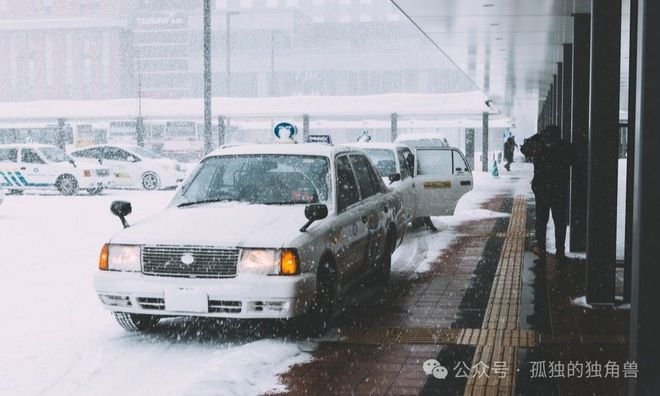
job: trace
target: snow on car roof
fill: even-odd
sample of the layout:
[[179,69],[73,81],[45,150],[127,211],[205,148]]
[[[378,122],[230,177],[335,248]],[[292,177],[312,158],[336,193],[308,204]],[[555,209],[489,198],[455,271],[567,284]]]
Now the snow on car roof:
[[19,143],[17,144],[0,144],[0,148],[40,148],[53,147],[58,148],[57,146],[48,144],[34,143]]
[[322,156],[331,157],[338,153],[350,151],[349,147],[341,146],[335,146],[326,144],[312,143],[291,144],[285,143],[275,143],[273,144],[247,144],[224,148],[214,151],[206,156],[209,157],[227,155],[262,154],[277,154],[300,155]]
[[345,145],[352,148],[363,149],[385,149],[406,148],[410,148],[403,144],[398,143],[378,142],[357,142],[355,143],[350,143]]

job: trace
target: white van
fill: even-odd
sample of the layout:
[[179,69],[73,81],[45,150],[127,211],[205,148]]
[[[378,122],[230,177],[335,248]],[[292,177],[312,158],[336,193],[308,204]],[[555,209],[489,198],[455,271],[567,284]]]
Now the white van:
[[55,146],[42,144],[6,144],[0,146],[0,184],[12,193],[21,193],[26,190],[50,190],[55,189],[63,195],[76,195],[81,188],[91,194],[97,194],[104,190],[111,183],[110,169],[100,166],[96,161],[86,161],[74,160],[61,149]]

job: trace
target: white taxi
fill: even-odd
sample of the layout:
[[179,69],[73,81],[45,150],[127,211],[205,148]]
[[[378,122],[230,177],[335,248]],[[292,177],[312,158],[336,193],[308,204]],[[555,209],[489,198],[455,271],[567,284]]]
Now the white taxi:
[[193,316],[247,318],[293,318],[303,316],[305,322],[322,331],[337,310],[347,290],[368,281],[375,285],[387,284],[397,232],[395,220],[398,203],[364,153],[347,148],[321,144],[265,144],[230,147],[218,150],[205,158],[181,186],[168,208],[155,216],[130,226],[124,217],[131,211],[129,202],[114,202],[110,210],[121,219],[126,228],[113,237],[103,248],[94,281],[95,288],[102,303],[125,329],[143,331],[150,329],[164,316]]
[[139,188],[147,190],[176,187],[185,177],[186,172],[183,165],[171,159],[166,158],[142,147],[130,145],[96,145],[72,151],[71,155],[76,158],[95,159],[105,166],[111,168],[114,176],[112,187],[121,188]]
[[374,143],[368,142],[351,144],[354,148],[363,150],[370,158],[382,176],[388,180],[392,188],[400,194],[403,203],[402,216],[406,221],[433,216],[440,216],[453,215],[459,199],[473,188],[473,177],[470,169],[460,149],[448,146],[445,141],[432,146],[419,145],[414,152],[406,145],[394,143]]
[[42,144],[6,144],[0,146],[0,183],[11,192],[20,193],[26,190],[41,190],[56,189],[63,195],[74,195],[81,189],[85,190],[91,194],[97,194],[107,188],[111,179],[109,169],[101,166],[94,161],[76,160],[67,155],[65,151],[55,146]]

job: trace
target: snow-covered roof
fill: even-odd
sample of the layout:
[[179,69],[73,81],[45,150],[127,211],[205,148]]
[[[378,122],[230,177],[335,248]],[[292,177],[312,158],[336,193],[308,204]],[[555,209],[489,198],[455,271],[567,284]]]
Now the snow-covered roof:
[[219,149],[212,152],[207,157],[226,155],[267,154],[299,155],[320,156],[330,157],[337,153],[342,152],[349,151],[349,148],[342,146],[336,146],[318,143],[275,143],[271,144],[250,144],[240,145]]
[[[392,94],[357,96],[301,96],[250,98],[240,97],[216,97],[212,99],[212,114],[230,117],[298,117],[308,113],[311,117],[328,116],[355,116],[362,117],[387,115],[394,113],[401,115],[476,115],[484,112],[497,113],[485,104],[487,97],[479,91],[471,92],[440,94]],[[80,120],[115,119],[119,120],[134,119],[138,111],[138,99],[123,99],[87,101],[52,101],[10,102],[0,103],[0,121],[16,121],[55,120],[59,118],[70,120]],[[142,99],[142,117],[149,119],[201,119],[203,112],[203,98],[191,99]]]
[[379,142],[358,142],[354,143],[349,143],[345,145],[352,148],[363,149],[395,149],[400,147],[403,148],[409,148],[402,144],[393,143]]

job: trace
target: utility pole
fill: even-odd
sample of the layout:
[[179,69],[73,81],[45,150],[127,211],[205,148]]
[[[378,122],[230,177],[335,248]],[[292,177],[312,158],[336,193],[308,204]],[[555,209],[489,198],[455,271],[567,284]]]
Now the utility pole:
[[142,114],[142,92],[141,69],[141,64],[140,57],[139,53],[137,57],[138,77],[138,116],[136,120],[136,144],[140,147],[144,147],[144,124]]
[[231,16],[240,14],[238,11],[227,11],[226,14],[226,77],[227,97],[231,97]]
[[203,41],[204,63],[204,150],[205,154],[213,151],[212,132],[211,103],[212,86],[211,85],[211,4],[211,0],[204,0],[203,13]]

